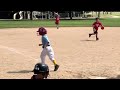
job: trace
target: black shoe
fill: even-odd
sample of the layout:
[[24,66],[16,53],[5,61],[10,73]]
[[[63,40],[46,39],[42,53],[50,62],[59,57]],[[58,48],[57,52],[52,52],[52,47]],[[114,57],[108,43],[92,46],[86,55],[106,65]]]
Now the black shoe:
[[54,71],[57,71],[59,67],[59,65],[55,65],[55,67]]
[[99,40],[99,38],[96,38],[96,40]]
[[89,37],[91,37],[91,34],[89,34]]

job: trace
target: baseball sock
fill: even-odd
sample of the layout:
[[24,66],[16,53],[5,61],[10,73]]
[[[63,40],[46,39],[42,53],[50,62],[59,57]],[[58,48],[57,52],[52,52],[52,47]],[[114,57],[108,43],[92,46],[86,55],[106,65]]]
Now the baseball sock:
[[53,60],[54,65],[56,65],[56,60]]
[[56,24],[57,30],[59,28],[58,24],[57,26]]

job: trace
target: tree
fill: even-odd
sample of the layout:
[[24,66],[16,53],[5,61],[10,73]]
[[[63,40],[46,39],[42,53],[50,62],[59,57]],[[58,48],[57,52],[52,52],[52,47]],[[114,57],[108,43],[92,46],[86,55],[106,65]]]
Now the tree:
[[98,13],[98,17],[100,18],[100,10]]
[[109,13],[112,14],[112,11]]
[[93,10],[92,12],[92,18],[93,16]]
[[30,20],[33,20],[32,15],[32,11],[30,11]]
[[72,21],[72,11],[69,11],[69,16]]

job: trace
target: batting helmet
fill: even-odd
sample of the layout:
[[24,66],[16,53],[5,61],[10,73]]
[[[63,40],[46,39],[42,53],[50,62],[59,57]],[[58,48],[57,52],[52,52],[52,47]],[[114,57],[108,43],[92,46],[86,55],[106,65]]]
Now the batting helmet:
[[43,27],[40,27],[37,32],[39,32],[39,35],[42,35],[47,34],[47,30]]
[[47,64],[45,64],[37,63],[34,67],[34,71],[33,69],[34,73],[35,74],[44,73],[49,72],[49,68]]

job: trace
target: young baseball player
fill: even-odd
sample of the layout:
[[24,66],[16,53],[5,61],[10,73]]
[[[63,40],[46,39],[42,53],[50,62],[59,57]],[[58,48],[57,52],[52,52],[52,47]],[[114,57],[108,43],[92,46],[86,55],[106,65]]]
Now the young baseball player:
[[47,78],[49,74],[49,68],[47,64],[37,63],[34,67],[34,71],[33,69],[34,75],[30,78],[33,79],[47,79]]
[[58,63],[57,65],[56,62],[56,61],[54,57],[54,53],[53,49],[50,44],[50,42],[47,35],[47,30],[44,28],[42,27],[38,29],[37,34],[39,37],[41,34],[42,38],[42,44],[39,44],[40,47],[41,45],[43,49],[40,56],[42,63],[43,64],[45,64],[45,58],[47,54],[49,58],[53,63],[55,68],[54,67],[54,71],[57,71],[59,67]]
[[93,24],[92,26],[93,28],[93,33],[91,33],[90,32],[89,37],[91,37],[91,35],[96,35],[96,40],[99,40],[98,35],[98,29],[100,26],[103,31],[104,27],[100,21],[99,22],[99,18],[96,18],[96,20]]
[[59,28],[60,17],[58,13],[55,13],[55,23],[58,30]]

